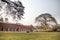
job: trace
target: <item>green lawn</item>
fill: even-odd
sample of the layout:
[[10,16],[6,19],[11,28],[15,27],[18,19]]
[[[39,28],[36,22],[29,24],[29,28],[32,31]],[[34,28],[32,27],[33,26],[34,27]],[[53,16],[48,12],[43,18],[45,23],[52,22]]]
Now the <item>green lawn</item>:
[[0,32],[0,40],[60,40],[60,32],[43,32],[31,33],[25,33],[13,32]]

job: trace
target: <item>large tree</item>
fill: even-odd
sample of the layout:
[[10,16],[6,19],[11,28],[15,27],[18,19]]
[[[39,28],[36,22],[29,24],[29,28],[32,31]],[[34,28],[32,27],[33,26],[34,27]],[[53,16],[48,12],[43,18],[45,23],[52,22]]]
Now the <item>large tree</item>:
[[37,22],[38,23],[46,29],[50,27],[47,27],[51,24],[55,24],[56,26],[57,22],[56,20],[51,14],[47,13],[44,13],[46,14],[42,14],[37,17],[36,16],[35,22]]

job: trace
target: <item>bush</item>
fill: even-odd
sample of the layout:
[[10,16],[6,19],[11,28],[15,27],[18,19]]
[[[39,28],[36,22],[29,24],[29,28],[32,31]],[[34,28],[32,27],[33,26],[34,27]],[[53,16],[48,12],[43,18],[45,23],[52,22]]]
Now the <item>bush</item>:
[[26,32],[29,33],[29,31]]

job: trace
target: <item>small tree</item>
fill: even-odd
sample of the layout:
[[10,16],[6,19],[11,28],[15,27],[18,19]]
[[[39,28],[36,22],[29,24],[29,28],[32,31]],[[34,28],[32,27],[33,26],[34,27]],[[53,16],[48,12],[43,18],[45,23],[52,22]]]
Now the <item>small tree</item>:
[[5,21],[8,22],[8,18],[5,18]]
[[3,18],[0,18],[0,21],[3,22]]

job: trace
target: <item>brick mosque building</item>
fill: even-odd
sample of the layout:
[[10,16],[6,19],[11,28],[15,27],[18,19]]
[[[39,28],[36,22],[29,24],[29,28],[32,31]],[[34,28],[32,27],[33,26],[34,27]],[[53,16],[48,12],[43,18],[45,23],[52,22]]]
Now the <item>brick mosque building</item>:
[[0,22],[0,31],[8,31],[19,32],[28,32],[26,31],[32,32],[33,30],[33,29],[32,25],[27,26],[25,25],[19,24],[7,23]]

